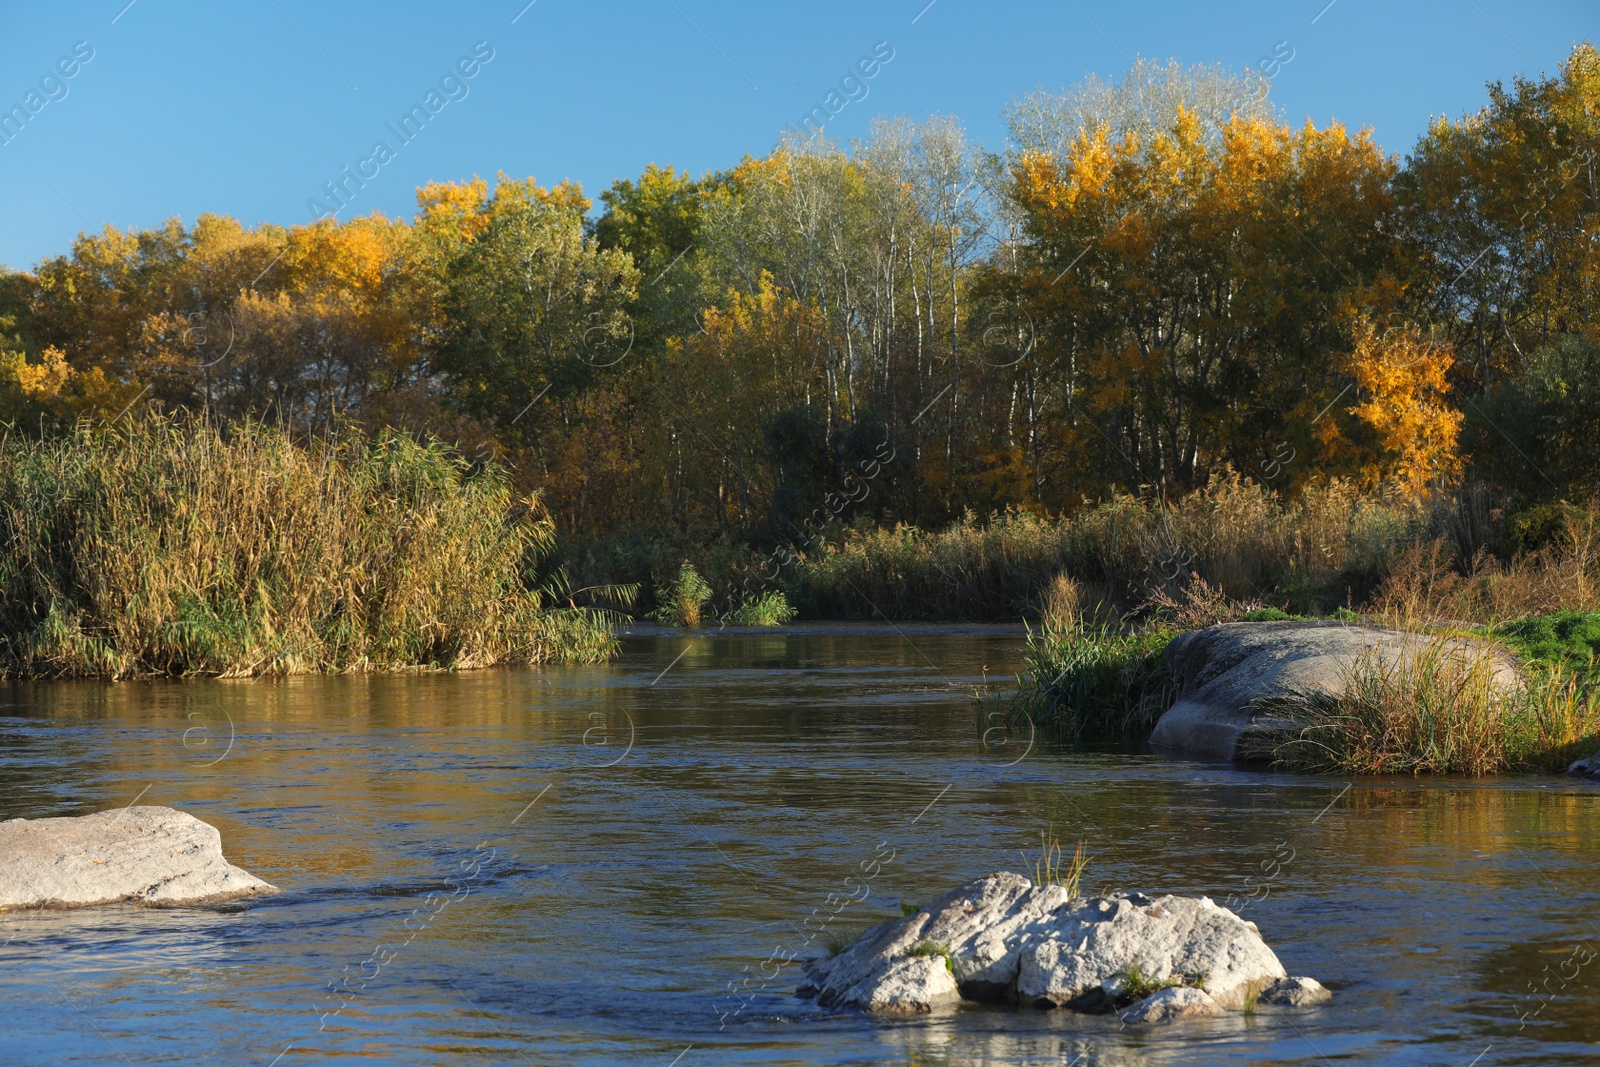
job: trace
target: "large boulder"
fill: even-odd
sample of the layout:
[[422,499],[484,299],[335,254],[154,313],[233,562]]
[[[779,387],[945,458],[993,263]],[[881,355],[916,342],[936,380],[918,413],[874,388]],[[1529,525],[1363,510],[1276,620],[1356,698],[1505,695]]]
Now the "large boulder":
[[73,907],[123,902],[150,904],[210,903],[275,892],[277,888],[226,862],[218,829],[186,813],[162,806],[140,806],[104,811],[77,818],[14,819],[0,822],[0,910],[28,907]]
[[1327,992],[1311,979],[1291,979],[1254,925],[1208,899],[1128,893],[1099,898],[1074,898],[1059,885],[1037,886],[1020,874],[1001,872],[964,884],[910,917],[873,927],[835,956],[808,961],[799,995],[815,997],[822,1006],[852,1007],[887,1014],[920,1014],[964,1000],[995,1001],[1103,1012],[1133,1008],[1133,1021],[1153,1021],[1240,1009],[1257,1002],[1275,1003],[1278,992],[1294,990],[1296,1007],[1317,1002],[1312,990]]
[[1446,654],[1463,662],[1489,658],[1497,684],[1509,688],[1519,685],[1518,665],[1509,652],[1491,642],[1469,637],[1447,637],[1337,622],[1282,621],[1223,624],[1181,634],[1170,643],[1165,654],[1166,669],[1177,684],[1177,699],[1158,721],[1150,740],[1157,747],[1230,761],[1269,749],[1273,741],[1297,730],[1303,724],[1284,714],[1283,708],[1342,695],[1353,670],[1364,658],[1393,672],[1441,642]]

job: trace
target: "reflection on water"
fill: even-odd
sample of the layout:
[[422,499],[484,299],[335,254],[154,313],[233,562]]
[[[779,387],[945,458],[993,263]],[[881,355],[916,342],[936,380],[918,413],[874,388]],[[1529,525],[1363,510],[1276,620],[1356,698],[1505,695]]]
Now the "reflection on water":
[[[705,1064],[1107,1064],[1472,1063],[1588,1063],[1600,1032],[1596,790],[1564,779],[1331,781],[1269,775],[1121,753],[1074,751],[984,730],[973,688],[1016,671],[1021,635],[982,627],[819,628],[796,634],[632,637],[610,667],[226,682],[16,685],[0,691],[0,817],[78,814],[133,802],[175,805],[221,827],[229,857],[287,891],[246,908],[25,913],[0,916],[0,1059],[7,1063],[368,1063]],[[1136,1030],[1106,1018],[983,1009],[894,1022],[823,1011],[792,996],[800,958],[982,872],[1029,867],[1042,828],[1089,843],[1088,885],[1213,894],[1258,923],[1291,972],[1315,975],[1338,991],[1331,1008]]]

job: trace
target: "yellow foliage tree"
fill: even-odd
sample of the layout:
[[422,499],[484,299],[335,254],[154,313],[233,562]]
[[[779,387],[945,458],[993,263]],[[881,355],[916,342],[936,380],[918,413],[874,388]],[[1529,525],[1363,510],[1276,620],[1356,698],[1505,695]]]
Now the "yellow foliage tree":
[[1364,132],[1353,134],[1339,124],[1294,128],[1257,118],[1234,117],[1209,132],[1189,107],[1180,106],[1168,128],[1116,136],[1105,124],[1083,130],[1062,156],[1025,154],[1013,170],[1013,193],[1040,267],[1031,274],[1031,320],[1056,342],[1048,346],[1064,386],[1062,483],[1076,496],[1102,492],[1107,484],[1196,486],[1224,467],[1262,473],[1278,487],[1291,487],[1325,466],[1317,438],[1319,414],[1346,383],[1338,380],[1346,342],[1339,313],[1358,291],[1378,299],[1394,291],[1382,281],[1392,238],[1386,228],[1392,201],[1387,189],[1395,166]]
[[1458,474],[1459,462],[1456,446],[1462,419],[1461,412],[1449,406],[1445,398],[1451,387],[1446,374],[1454,363],[1453,351],[1413,326],[1381,332],[1365,318],[1356,327],[1351,369],[1359,390],[1369,398],[1350,411],[1376,432],[1385,456],[1382,465],[1368,467],[1369,478],[1394,481],[1419,495],[1429,482]]
[[94,412],[108,415],[127,403],[132,391],[114,386],[98,366],[82,372],[71,365],[61,348],[50,346],[42,351],[37,362],[30,362],[23,351],[0,351],[0,421],[28,426],[43,420],[61,427],[79,417]]

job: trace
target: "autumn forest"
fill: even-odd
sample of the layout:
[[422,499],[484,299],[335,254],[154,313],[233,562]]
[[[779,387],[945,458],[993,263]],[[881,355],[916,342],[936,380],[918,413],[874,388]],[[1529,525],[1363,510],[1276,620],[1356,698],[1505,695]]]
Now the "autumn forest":
[[498,460],[519,492],[537,492],[565,538],[657,535],[689,542],[770,545],[825,527],[940,526],[969,513],[1063,514],[1117,494],[1179,496],[1232,473],[1288,497],[1330,481],[1415,496],[1474,482],[1523,505],[1592,493],[1600,476],[1600,166],[1600,51],[1582,45],[1555,76],[1489,87],[1482,111],[1439,121],[1401,159],[1352,126],[1287,123],[1258,83],[1220,70],[1141,61],[1121,78],[1018,99],[1001,152],[969,142],[955,118],[879,121],[868,138],[844,147],[814,133],[700,178],[657,165],[590,198],[576,185],[505,177],[424,185],[412,219],[328,216],[302,226],[246,225],[225,215],[81,235],[69,252],[0,278],[0,411],[14,435],[52,438],[80,424],[190,412],[225,428],[253,420],[283,425],[299,438],[388,427],[455,445],[473,463]]

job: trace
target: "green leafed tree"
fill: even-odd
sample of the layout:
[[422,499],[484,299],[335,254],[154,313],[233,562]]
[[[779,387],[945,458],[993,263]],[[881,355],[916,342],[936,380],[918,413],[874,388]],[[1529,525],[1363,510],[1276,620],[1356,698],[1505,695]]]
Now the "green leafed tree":
[[496,421],[505,440],[531,444],[541,426],[600,371],[627,358],[634,328],[627,310],[641,278],[628,252],[601,248],[583,229],[589,203],[577,186],[566,182],[549,189],[503,178],[482,208],[485,223],[476,238],[468,242],[448,270],[446,329],[434,365],[445,377],[455,401],[473,414]]

